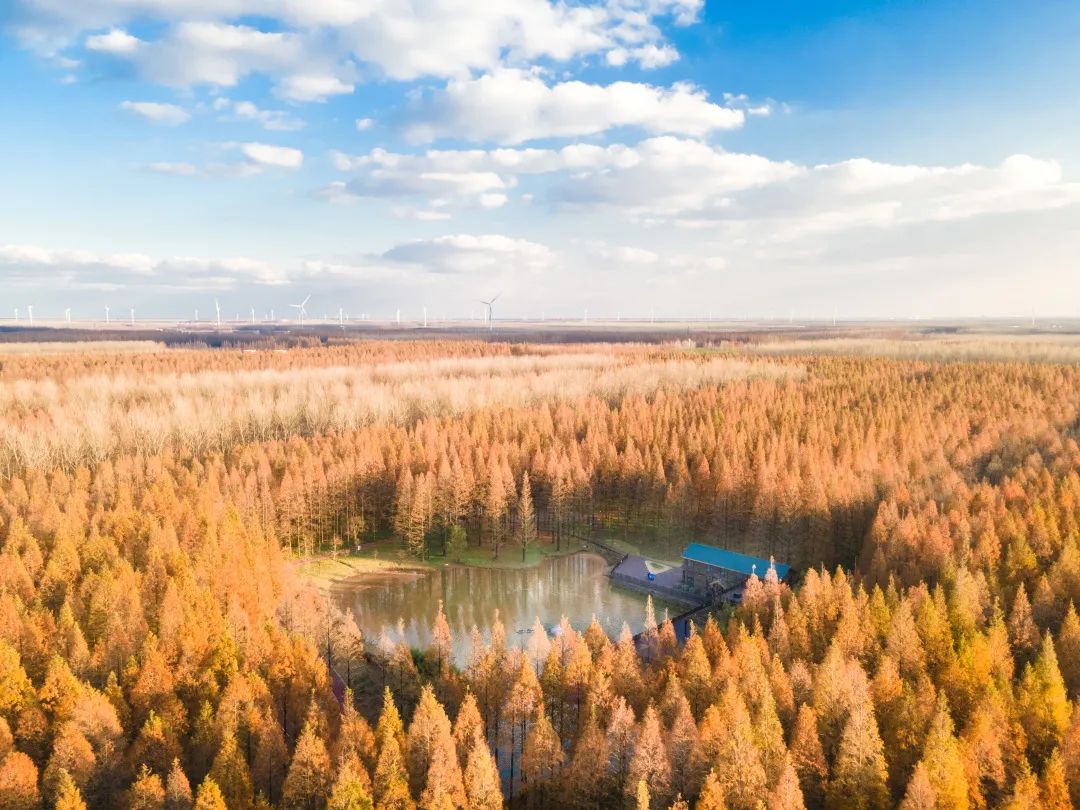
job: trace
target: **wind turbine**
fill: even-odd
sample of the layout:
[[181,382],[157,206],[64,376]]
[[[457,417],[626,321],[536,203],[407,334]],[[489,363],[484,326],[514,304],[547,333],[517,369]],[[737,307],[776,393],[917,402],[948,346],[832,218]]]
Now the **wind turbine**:
[[221,312],[219,302],[217,298],[215,298],[216,324],[218,329],[222,328],[221,327]]
[[27,309],[28,311],[29,326],[32,328],[34,324],[33,321],[33,305],[28,305]]
[[489,331],[493,328],[492,307],[493,303],[501,296],[501,292],[494,296],[489,300],[480,299],[479,302],[485,305],[486,309],[486,319],[489,327]]
[[19,310],[16,306],[16,308],[14,308],[14,318],[17,323],[19,320]]
[[105,305],[105,321],[107,325],[110,323],[110,309],[109,305]]
[[135,325],[135,312],[134,308],[130,308],[130,325],[133,326]]
[[66,322],[70,324],[71,322],[71,308],[69,307],[65,309],[65,318]]
[[251,306],[250,312],[251,324],[254,325],[255,323],[255,308]]
[[310,299],[310,294],[300,304],[291,304],[290,307],[297,309],[297,314],[299,323],[302,327],[304,320],[307,314],[306,309],[306,305]]

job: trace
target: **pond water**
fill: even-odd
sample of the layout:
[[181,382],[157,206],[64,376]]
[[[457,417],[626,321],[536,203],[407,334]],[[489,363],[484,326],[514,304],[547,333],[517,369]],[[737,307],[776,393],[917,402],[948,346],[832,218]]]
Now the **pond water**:
[[[342,582],[332,590],[339,606],[353,610],[358,625],[371,644],[384,630],[395,643],[401,637],[398,620],[403,620],[404,638],[411,647],[426,648],[440,599],[443,603],[453,637],[455,662],[463,666],[469,652],[471,627],[478,627],[486,640],[496,609],[505,625],[508,645],[524,647],[537,617],[551,634],[565,615],[575,629],[584,630],[594,615],[612,638],[618,638],[624,620],[635,634],[643,628],[645,595],[615,587],[607,577],[608,565],[602,557],[587,552],[566,556],[545,558],[535,567],[520,569],[483,568],[452,565],[440,568],[378,572]],[[656,600],[657,621],[662,621],[666,604]],[[671,605],[672,616],[682,609]]]

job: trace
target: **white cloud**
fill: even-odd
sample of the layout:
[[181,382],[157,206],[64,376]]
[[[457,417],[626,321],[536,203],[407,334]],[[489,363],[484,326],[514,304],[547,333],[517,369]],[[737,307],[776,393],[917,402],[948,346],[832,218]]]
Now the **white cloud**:
[[353,158],[336,152],[332,157],[336,169],[356,173],[350,183],[337,189],[337,193],[365,197],[451,196],[460,203],[469,205],[477,194],[504,193],[518,186],[522,178],[549,176],[554,200],[582,206],[623,208],[632,213],[656,215],[705,208],[709,202],[737,191],[791,177],[805,170],[792,164],[772,161],[760,156],[730,153],[697,141],[664,136],[645,140],[635,146],[575,144],[557,149],[432,150],[416,155],[394,153],[379,149]]
[[361,118],[356,120],[355,125],[357,131],[361,132],[369,130],[373,126],[374,122],[372,118]]
[[145,167],[150,171],[161,174],[180,176],[192,176],[198,174],[199,170],[195,165],[185,162],[154,162]]
[[289,147],[284,147],[255,142],[240,144],[240,151],[249,161],[260,166],[290,169],[296,169],[301,167],[303,163],[303,154],[301,150]]
[[[267,75],[281,97],[302,102],[353,91],[353,68],[403,82],[429,77],[463,79],[474,73],[547,62],[566,63],[593,55],[614,64],[637,63],[646,68],[668,65],[679,56],[660,29],[661,20],[683,25],[696,21],[702,0],[518,0],[490,3],[461,0],[322,0],[78,0],[14,0],[19,8],[18,34],[31,46],[56,52],[80,33],[89,33],[85,47],[132,60],[145,78],[171,86],[207,84],[229,87],[251,74]],[[140,41],[122,27],[139,23],[160,31],[157,38]],[[267,19],[264,31],[252,26],[251,20]]]
[[479,203],[482,208],[489,209],[499,208],[505,205],[508,201],[508,195],[501,193],[490,192],[479,195]]
[[668,66],[679,59],[678,51],[668,44],[658,45],[652,42],[638,47],[632,48],[616,47],[606,53],[605,60],[608,65],[614,67],[623,67],[631,62],[637,62],[643,69],[653,69]]
[[508,68],[476,78],[451,81],[445,89],[419,102],[405,130],[406,137],[413,142],[426,142],[445,137],[514,144],[535,139],[592,135],[617,127],[635,127],[651,133],[673,133],[700,136],[719,130],[738,129],[744,122],[744,112],[710,102],[704,91],[683,83],[667,89],[629,81],[597,86],[575,80],[549,85],[537,74]]
[[88,36],[84,44],[87,50],[115,55],[129,55],[134,53],[142,42],[138,38],[121,29],[114,28],[103,34]]
[[305,128],[305,122],[283,111],[262,109],[250,101],[235,101],[225,97],[218,97],[213,104],[213,108],[224,115],[230,120],[255,122],[265,129],[271,131],[297,131]]
[[179,106],[167,103],[123,101],[119,107],[154,123],[170,126],[177,126],[190,120],[190,114]]
[[299,34],[288,32],[265,32],[249,26],[200,21],[178,23],[161,39],[144,43],[132,56],[145,78],[168,86],[181,87],[204,84],[225,87],[235,86],[241,79],[258,72],[274,75],[286,73],[305,60],[305,42]]
[[331,96],[351,93],[354,88],[353,84],[333,75],[305,73],[289,75],[280,80],[275,92],[284,99],[300,102],[317,101],[324,101]]
[[458,234],[400,244],[383,254],[384,259],[414,265],[432,273],[473,273],[496,270],[515,272],[522,271],[542,271],[555,265],[558,257],[546,246],[532,241],[495,234],[479,235]]
[[607,207],[623,211],[635,217],[676,217],[708,210],[722,211],[732,204],[733,195],[755,188],[768,186],[799,177],[806,169],[790,162],[774,161],[759,155],[727,152],[699,141],[665,136],[647,140],[628,150],[621,161],[610,165],[585,166],[570,177],[560,177],[552,193],[557,201],[584,207]]
[[33,284],[40,282],[43,274],[47,274],[53,283],[76,288],[100,290],[116,289],[131,284],[158,289],[228,289],[239,283],[280,284],[286,280],[281,271],[263,261],[244,257],[212,258],[181,256],[162,258],[139,253],[98,253],[93,251],[50,248],[34,245],[0,244],[0,279],[8,283]]

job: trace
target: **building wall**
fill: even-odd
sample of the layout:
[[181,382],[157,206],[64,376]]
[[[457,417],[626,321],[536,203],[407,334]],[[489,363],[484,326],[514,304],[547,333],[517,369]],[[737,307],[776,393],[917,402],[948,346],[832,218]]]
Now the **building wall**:
[[683,584],[697,592],[704,593],[712,582],[719,582],[722,589],[728,589],[742,584],[747,578],[740,573],[732,571],[702,562],[683,558]]

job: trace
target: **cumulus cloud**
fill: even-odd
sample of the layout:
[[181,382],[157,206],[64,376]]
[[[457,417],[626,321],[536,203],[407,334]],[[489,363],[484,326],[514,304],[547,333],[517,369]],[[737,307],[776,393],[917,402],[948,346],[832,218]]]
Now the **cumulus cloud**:
[[283,98],[296,102],[323,101],[332,96],[352,93],[354,85],[335,75],[327,73],[301,73],[286,76],[277,84],[276,93]]
[[638,213],[677,212],[704,207],[708,200],[750,187],[771,183],[805,171],[793,164],[771,161],[760,156],[730,153],[697,141],[664,136],[643,141],[635,146],[575,144],[557,149],[430,150],[421,154],[399,154],[377,149],[363,156],[332,155],[335,168],[356,174],[352,180],[335,190],[338,195],[396,198],[429,195],[468,204],[477,195],[507,192],[517,187],[522,178],[549,176],[552,200],[582,206],[621,206]]
[[0,244],[0,276],[7,283],[32,285],[41,281],[43,275],[47,274],[52,282],[62,284],[67,288],[102,290],[117,289],[135,283],[141,288],[176,289],[228,289],[240,283],[279,284],[287,280],[280,270],[263,261],[244,257],[214,258],[180,256],[161,258],[139,253],[101,253],[92,251],[50,248],[34,245]]
[[538,272],[551,267],[556,263],[556,254],[546,246],[532,241],[495,234],[479,235],[459,234],[409,242],[396,246],[382,255],[384,259],[416,266],[433,273],[474,273],[495,270]]
[[231,87],[247,76],[259,73],[274,75],[287,73],[303,62],[305,57],[305,43],[302,36],[294,32],[280,31],[266,32],[250,26],[206,21],[185,21],[172,26],[161,39],[143,42],[130,56],[143,76],[151,81],[173,87],[200,85]]
[[190,114],[182,108],[174,104],[154,102],[141,102],[125,101],[120,104],[121,109],[128,111],[153,123],[171,126],[177,126],[190,120]]
[[559,256],[544,244],[500,234],[453,234],[440,237],[401,243],[384,250],[344,258],[314,257],[279,263],[248,257],[155,256],[140,252],[103,252],[25,244],[0,244],[0,283],[23,287],[39,285],[43,278],[71,289],[106,291],[132,287],[142,291],[197,290],[228,290],[247,285],[274,287],[298,281],[331,285],[345,279],[380,279],[404,284],[461,274],[511,279],[520,274],[545,271],[558,266]]
[[291,169],[296,169],[301,167],[303,163],[303,151],[294,148],[278,146],[256,142],[240,144],[240,150],[247,160],[258,166]]
[[297,131],[305,128],[305,122],[283,111],[262,109],[252,102],[244,100],[236,101],[223,96],[214,100],[213,109],[221,114],[226,120],[241,121],[248,121],[256,123],[263,128],[270,131]]
[[114,28],[105,33],[90,36],[85,39],[85,47],[90,51],[118,55],[129,55],[135,52],[141,43],[139,39],[122,29]]
[[[571,4],[555,0],[520,0],[492,3],[428,0],[409,4],[391,0],[311,2],[304,0],[140,0],[81,0],[77,4],[48,0],[15,0],[20,12],[18,31],[25,42],[52,49],[83,32],[85,48],[132,61],[145,78],[171,86],[211,85],[232,86],[251,73],[269,76],[281,97],[298,101],[320,100],[353,90],[352,66],[402,82],[430,77],[462,79],[474,73],[543,62],[564,63],[596,55],[616,66],[634,62],[647,69],[669,64],[679,56],[660,29],[661,20],[684,26],[697,20],[702,0],[587,0]],[[127,33],[124,26],[136,23],[154,23],[159,36],[142,41]],[[264,31],[251,25],[250,20],[268,20]]]
[[631,82],[618,82],[608,85],[594,85],[576,80],[550,85],[536,73],[507,68],[475,79],[452,80],[446,88],[425,98],[413,111],[404,135],[413,142],[427,142],[445,137],[462,137],[472,140],[514,144],[536,139],[592,135],[617,127],[636,127],[651,133],[674,133],[698,136],[742,126],[745,113],[710,102],[705,92],[685,83],[666,88]]

